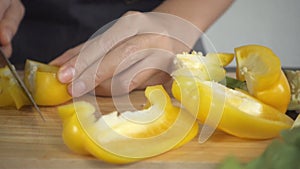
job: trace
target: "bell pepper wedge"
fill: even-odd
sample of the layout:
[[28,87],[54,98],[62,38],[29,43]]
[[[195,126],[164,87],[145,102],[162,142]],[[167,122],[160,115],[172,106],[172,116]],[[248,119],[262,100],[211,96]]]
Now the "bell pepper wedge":
[[230,64],[234,58],[234,54],[232,53],[207,53],[205,56],[205,57],[215,59],[215,62],[220,64],[224,67]]
[[[185,108],[199,119],[201,123],[205,123],[209,125],[214,125],[208,123],[205,121],[209,114],[210,113],[219,113],[217,112],[210,112],[211,106],[223,106],[223,109],[220,115],[220,120],[217,125],[218,128],[232,135],[243,138],[258,139],[266,139],[276,137],[282,130],[290,128],[293,124],[293,120],[283,113],[253,97],[242,92],[233,90],[213,81],[204,81],[189,77],[178,76],[176,77],[172,87],[172,92],[175,98],[181,102]],[[214,94],[213,91],[219,91]],[[222,97],[225,97],[222,103]]]
[[146,88],[145,94],[150,103],[149,107],[145,109],[131,112],[127,111],[122,113],[114,112],[104,115],[99,118],[97,116],[96,106],[84,101],[80,101],[58,107],[58,111],[63,123],[63,138],[66,145],[73,151],[80,154],[90,154],[106,162],[119,164],[130,163],[161,154],[170,150],[180,147],[195,137],[198,132],[198,124],[195,118],[183,109],[173,106],[170,98],[162,86],[151,86]]
[[[57,70],[58,72],[58,67],[45,64],[31,60],[27,60],[25,65],[24,76],[24,83],[29,90],[38,106],[51,106],[58,105],[64,103],[68,101],[72,98],[69,94],[67,88],[67,84],[63,84],[59,82],[56,76]],[[27,105],[31,105],[31,103],[11,73],[7,66],[3,68],[0,68],[0,106],[15,106],[18,110],[23,106]]]
[[269,105],[274,107],[283,113],[285,113],[288,107],[290,101],[291,95],[290,87],[288,81],[281,68],[280,60],[279,59],[272,50],[264,46],[258,45],[247,45],[235,48],[235,53],[237,65],[237,78],[240,80],[245,80],[247,85],[248,90],[250,94],[263,102]]
[[197,78],[203,80],[207,80],[220,81],[224,79],[226,74],[226,72],[223,66],[229,64],[234,56],[232,54],[210,53],[205,56],[200,52],[196,52],[194,51],[191,53],[187,53],[185,52],[181,54],[177,54],[175,59],[174,62],[176,66],[176,70],[172,73],[172,76],[189,76]]
[[30,60],[26,60],[24,74],[24,82],[33,96],[34,99],[37,104],[43,106],[49,106],[58,105],[64,103],[68,101],[72,98],[69,94],[67,88],[67,84],[63,84],[58,81],[57,76],[58,67]]
[[0,107],[9,106],[14,106],[18,109],[25,105],[29,105],[31,104],[29,100],[21,88],[18,83],[14,78],[8,67],[7,66],[5,67],[0,69]]

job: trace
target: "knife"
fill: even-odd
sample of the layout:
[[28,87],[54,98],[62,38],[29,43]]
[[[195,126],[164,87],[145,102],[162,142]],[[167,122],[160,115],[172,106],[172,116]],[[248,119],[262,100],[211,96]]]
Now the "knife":
[[8,66],[8,67],[13,75],[14,79],[15,78],[19,85],[25,93],[28,98],[35,108],[36,110],[39,114],[43,121],[45,122],[45,119],[43,115],[33,98],[29,91],[23,82],[13,66],[5,55],[1,48],[0,49],[0,67],[3,67]]

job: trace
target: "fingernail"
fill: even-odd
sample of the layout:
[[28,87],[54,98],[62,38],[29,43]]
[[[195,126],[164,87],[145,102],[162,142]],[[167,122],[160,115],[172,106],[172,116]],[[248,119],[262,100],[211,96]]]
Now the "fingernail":
[[64,68],[58,72],[58,80],[62,83],[67,83],[71,82],[75,74],[75,69],[72,67],[66,67],[68,68]]
[[82,81],[77,81],[73,83],[71,90],[72,91],[71,93],[73,97],[78,97],[84,94],[85,94],[86,86],[84,82]]

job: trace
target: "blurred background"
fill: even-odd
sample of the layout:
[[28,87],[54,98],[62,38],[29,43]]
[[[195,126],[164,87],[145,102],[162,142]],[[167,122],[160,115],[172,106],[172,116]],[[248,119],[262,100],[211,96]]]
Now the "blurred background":
[[[235,47],[248,44],[257,44],[264,45],[272,49],[275,53],[279,57],[284,68],[300,68],[300,0],[263,0],[265,1],[257,0],[246,1],[244,0],[235,1],[229,10],[215,23],[210,28],[206,33],[206,37],[202,37],[202,41],[206,50],[208,51],[212,51],[212,43],[218,52],[232,52]],[[235,61],[229,65],[233,68],[235,65]]]

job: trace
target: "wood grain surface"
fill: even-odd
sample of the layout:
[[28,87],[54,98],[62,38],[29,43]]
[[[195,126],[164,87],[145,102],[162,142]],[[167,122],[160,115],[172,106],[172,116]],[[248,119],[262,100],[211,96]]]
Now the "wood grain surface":
[[[57,113],[57,107],[41,107],[42,112],[45,114],[47,121],[44,123],[30,105],[19,110],[11,107],[0,108],[0,169],[58,169],[63,168],[82,169],[105,168],[110,169],[114,168],[131,169],[154,169],[158,168],[163,169],[190,169],[214,169],[223,160],[229,156],[235,156],[241,161],[246,162],[261,154],[261,153],[270,142],[272,140],[250,140],[242,139],[228,135],[220,131],[216,131],[208,141],[202,144],[198,143],[197,138],[180,148],[152,158],[132,164],[126,165],[114,165],[105,163],[91,156],[83,156],[75,154],[68,149],[64,144],[61,136],[62,128],[62,124]],[[130,99],[135,108],[141,109],[145,103],[145,98],[142,90],[130,94]],[[115,109],[111,98],[104,98],[98,97],[96,99],[100,106],[102,112],[110,112]],[[125,103],[120,105],[125,109],[129,106]]]

